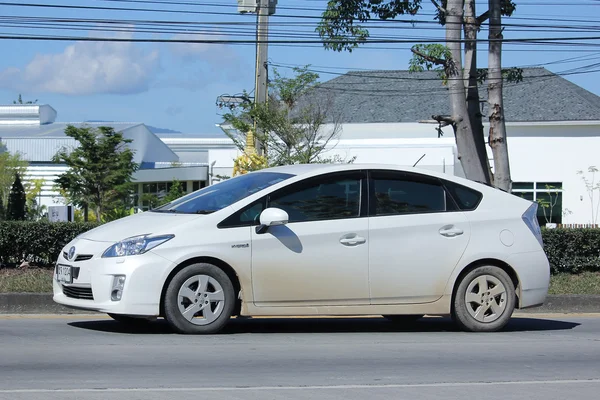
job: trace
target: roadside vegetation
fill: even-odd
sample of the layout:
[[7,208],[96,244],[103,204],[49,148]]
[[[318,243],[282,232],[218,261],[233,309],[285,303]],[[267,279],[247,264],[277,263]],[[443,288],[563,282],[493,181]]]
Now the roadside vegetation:
[[[61,249],[76,236],[97,226],[99,223],[59,223],[20,221],[0,221],[0,293],[15,292],[50,292],[52,288],[51,282],[54,263]],[[543,234],[546,253],[550,262],[552,275],[551,279],[550,294],[600,294],[600,229],[544,229]]]
[[[5,268],[0,270],[0,293],[50,293],[52,290],[52,280],[53,270],[46,268],[31,268],[9,269]],[[591,294],[600,295],[600,272],[585,272],[578,274],[568,274],[564,273],[552,276],[550,285],[549,294],[556,295],[572,294],[593,295]]]

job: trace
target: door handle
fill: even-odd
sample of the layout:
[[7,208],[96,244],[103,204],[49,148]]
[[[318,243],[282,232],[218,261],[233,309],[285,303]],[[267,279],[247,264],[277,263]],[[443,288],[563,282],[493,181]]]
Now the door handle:
[[355,234],[344,235],[340,240],[340,243],[347,246],[353,246],[361,244],[364,244],[367,240],[363,237],[359,236]]
[[461,235],[465,232],[461,229],[453,226],[445,226],[440,229],[439,232],[442,236],[449,237],[454,237],[460,235]]

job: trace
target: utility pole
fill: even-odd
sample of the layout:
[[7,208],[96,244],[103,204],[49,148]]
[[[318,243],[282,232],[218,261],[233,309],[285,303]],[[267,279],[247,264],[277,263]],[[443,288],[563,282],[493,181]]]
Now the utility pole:
[[[264,104],[267,102],[268,94],[268,66],[267,62],[268,58],[268,25],[270,5],[268,0],[256,0],[257,8],[256,50],[255,81],[255,105]],[[264,155],[265,151],[264,145],[256,138],[253,138],[255,142],[255,148],[258,155]],[[256,122],[254,122],[254,132],[259,133]]]

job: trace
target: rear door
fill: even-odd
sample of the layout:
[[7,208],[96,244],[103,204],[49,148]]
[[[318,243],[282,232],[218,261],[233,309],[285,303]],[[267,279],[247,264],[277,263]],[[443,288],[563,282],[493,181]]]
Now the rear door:
[[449,277],[466,249],[470,235],[470,225],[464,213],[458,210],[439,179],[423,175],[398,171],[374,170],[370,172],[369,241],[369,266],[371,304],[427,303],[435,301],[442,296]]

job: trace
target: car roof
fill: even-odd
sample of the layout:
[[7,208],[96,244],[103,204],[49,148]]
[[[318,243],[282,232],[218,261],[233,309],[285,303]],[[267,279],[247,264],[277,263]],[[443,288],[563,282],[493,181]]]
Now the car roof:
[[381,169],[402,171],[418,173],[448,179],[454,178],[454,176],[444,173],[440,173],[427,169],[412,167],[407,167],[393,164],[359,163],[340,163],[336,164],[295,164],[268,168],[257,171],[258,172],[273,172],[289,174],[297,176],[308,175],[317,175],[329,172],[360,170],[367,169],[371,170],[376,169]]
[[393,164],[365,163],[339,163],[337,164],[297,164],[274,167],[260,170],[255,172],[273,172],[289,174],[297,177],[318,175],[331,172],[359,170],[370,169],[368,170],[379,169],[401,171],[409,172],[426,175],[454,182],[482,191],[493,189],[492,192],[498,191],[497,189],[481,183],[445,173],[423,168],[402,166]]

